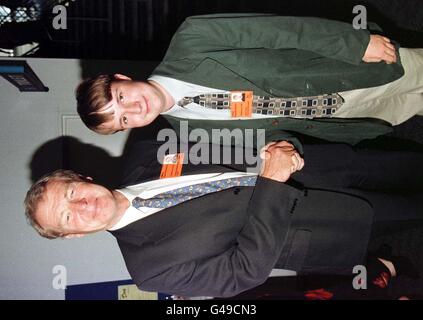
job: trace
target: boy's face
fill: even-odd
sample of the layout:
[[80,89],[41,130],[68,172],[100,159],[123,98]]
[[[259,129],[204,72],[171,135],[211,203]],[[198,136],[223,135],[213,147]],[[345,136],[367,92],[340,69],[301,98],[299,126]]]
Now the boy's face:
[[101,109],[98,113],[113,113],[113,119],[100,125],[98,128],[102,130],[106,129],[114,132],[148,125],[163,111],[165,102],[161,93],[153,86],[147,82],[137,82],[125,79],[125,81],[116,81],[111,84],[111,90],[112,100]]

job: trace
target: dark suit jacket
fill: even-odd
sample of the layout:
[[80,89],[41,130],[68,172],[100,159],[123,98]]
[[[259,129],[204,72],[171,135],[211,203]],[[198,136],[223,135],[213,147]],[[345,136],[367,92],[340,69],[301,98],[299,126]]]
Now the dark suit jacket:
[[[178,29],[161,64],[154,70],[153,75],[161,75],[204,86],[226,90],[253,90],[256,95],[283,97],[310,96],[377,86],[391,82],[402,76],[404,72],[400,62],[388,65],[384,63],[364,63],[362,60],[370,38],[369,30],[354,30],[352,24],[311,17],[287,17],[264,14],[218,14],[189,17]],[[268,130],[289,130],[331,141],[345,142],[353,144],[367,138],[372,138],[390,131],[390,125],[384,122],[374,122],[369,120],[335,119],[306,120],[287,118],[271,119],[218,121],[208,120],[189,120],[190,126],[206,129],[219,128],[264,128]],[[174,126],[179,124],[171,117],[166,116]]]
[[[273,268],[284,268],[306,273],[351,274],[353,266],[362,263],[366,252],[372,219],[372,209],[366,201],[350,195],[316,188],[308,189],[301,186],[301,181],[316,186],[319,178],[314,182],[312,174],[305,172],[296,182],[282,183],[259,177],[255,187],[233,188],[207,195],[185,202],[142,219],[112,233],[117,239],[128,269],[135,283],[142,289],[149,291],[157,291],[187,296],[210,296],[219,297],[232,296],[263,283]],[[160,169],[156,159],[158,142],[140,142],[133,147],[126,160],[125,184],[134,184],[159,177]],[[224,172],[241,169],[229,166],[185,164],[183,170],[183,175],[210,172]]]

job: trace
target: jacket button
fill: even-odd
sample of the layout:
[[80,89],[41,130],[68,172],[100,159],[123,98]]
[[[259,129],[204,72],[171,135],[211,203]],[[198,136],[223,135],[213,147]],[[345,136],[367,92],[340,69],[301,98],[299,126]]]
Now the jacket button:
[[290,213],[293,214],[296,208],[298,201],[298,200],[299,199],[295,198],[292,205],[291,210],[290,208]]
[[239,188],[235,188],[233,192],[235,195],[239,194],[240,190]]
[[274,126],[277,126],[279,124],[279,120],[274,120],[270,123]]

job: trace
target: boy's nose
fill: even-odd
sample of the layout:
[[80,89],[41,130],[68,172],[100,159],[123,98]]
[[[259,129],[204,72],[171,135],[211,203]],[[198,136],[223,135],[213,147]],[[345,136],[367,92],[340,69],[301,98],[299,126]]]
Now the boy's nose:
[[140,113],[141,111],[141,105],[139,101],[135,101],[137,102],[133,102],[128,106],[128,110],[131,112],[136,113]]

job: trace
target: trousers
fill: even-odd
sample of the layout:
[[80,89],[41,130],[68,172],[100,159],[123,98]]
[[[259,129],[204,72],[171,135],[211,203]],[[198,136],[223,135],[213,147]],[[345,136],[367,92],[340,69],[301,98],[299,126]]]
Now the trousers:
[[400,79],[384,85],[376,87],[347,91],[338,93],[344,98],[345,102],[334,114],[333,117],[350,118],[366,117],[382,119],[394,125],[400,124],[415,115],[423,115],[423,49],[400,48],[399,53],[405,73]]

